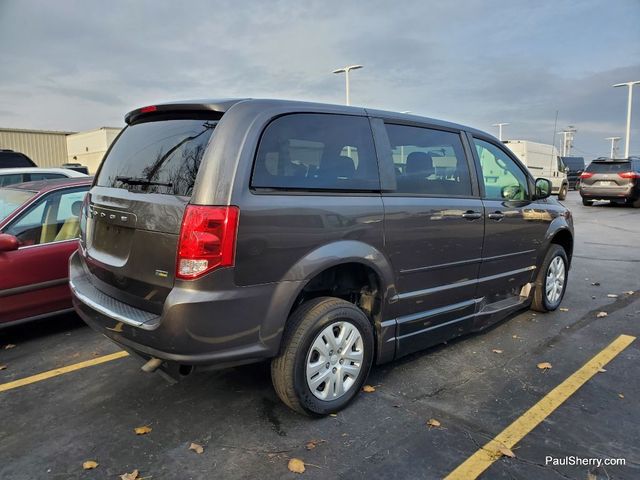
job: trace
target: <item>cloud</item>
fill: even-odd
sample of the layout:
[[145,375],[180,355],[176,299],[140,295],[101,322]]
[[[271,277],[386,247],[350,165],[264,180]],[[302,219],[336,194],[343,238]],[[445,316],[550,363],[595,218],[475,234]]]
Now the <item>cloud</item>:
[[[12,67],[3,69],[0,94],[0,124],[15,127],[78,130],[122,122],[123,114],[134,107],[158,101],[192,98],[243,96],[289,98],[341,103],[344,98],[344,76],[331,74],[332,69],[355,62],[366,66],[352,75],[352,103],[378,108],[402,110],[464,123],[489,131],[497,121],[508,121],[507,135],[551,142],[555,112],[559,111],[559,126],[577,125],[576,146],[594,155],[608,152],[604,137],[624,132],[626,94],[610,84],[640,78],[640,31],[636,25],[640,7],[636,0],[623,0],[604,6],[597,0],[544,2],[487,0],[460,3],[433,1],[305,2],[283,1],[272,2],[223,0],[219,1],[194,1],[179,6],[169,1],[110,2],[108,8],[92,2],[74,1],[53,2],[7,1],[0,3],[0,63]],[[633,147],[640,154],[640,107],[635,107]]]

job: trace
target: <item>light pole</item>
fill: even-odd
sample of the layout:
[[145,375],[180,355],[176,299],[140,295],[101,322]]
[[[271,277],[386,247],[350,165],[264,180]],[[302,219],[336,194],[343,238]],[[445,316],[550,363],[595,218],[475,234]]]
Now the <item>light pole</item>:
[[363,68],[363,65],[349,65],[335,70],[331,73],[337,74],[341,73],[345,73],[346,98],[346,105],[350,105],[350,92],[349,75],[349,71]]
[[605,139],[611,141],[611,145],[610,156],[611,159],[614,159],[616,154],[617,154],[617,143],[620,139],[622,137],[617,137],[613,136],[615,137],[608,137]]
[[625,144],[625,153],[624,158],[629,158],[630,136],[631,120],[633,85],[640,84],[640,80],[638,81],[626,82],[618,84],[613,85],[613,87],[617,87],[628,86],[628,94],[627,117],[626,129]]
[[569,126],[568,128],[558,133],[563,134],[563,142],[562,155],[563,157],[570,156],[571,150],[573,143],[574,135],[577,131],[574,126]]
[[502,122],[504,123],[498,123],[491,125],[499,128],[499,140],[501,141],[503,140],[502,135],[503,130],[503,126],[510,125],[510,123],[506,123]]

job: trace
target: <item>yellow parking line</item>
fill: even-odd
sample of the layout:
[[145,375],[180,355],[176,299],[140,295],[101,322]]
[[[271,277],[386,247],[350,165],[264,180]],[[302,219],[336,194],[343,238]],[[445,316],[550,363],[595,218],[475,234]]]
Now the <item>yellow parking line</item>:
[[120,351],[115,353],[99,357],[89,360],[59,368],[44,372],[31,376],[2,384],[0,384],[0,392],[6,391],[34,383],[54,377],[88,367],[104,363],[130,355],[125,351]]
[[493,439],[487,443],[448,475],[444,480],[465,480],[477,478],[501,456],[499,450],[504,447],[511,449],[522,439],[599,371],[604,366],[619,354],[634,341],[635,337],[627,335],[620,335],[615,340],[559,385],[550,392]]

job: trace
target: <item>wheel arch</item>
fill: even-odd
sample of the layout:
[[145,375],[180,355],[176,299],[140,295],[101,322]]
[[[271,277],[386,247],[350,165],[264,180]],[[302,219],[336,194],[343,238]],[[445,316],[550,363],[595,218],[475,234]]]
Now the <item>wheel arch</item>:
[[[396,293],[393,271],[390,263],[382,252],[376,248],[363,242],[350,240],[341,240],[321,247],[308,253],[289,269],[276,289],[283,289],[274,295],[274,303],[278,304],[277,311],[267,315],[267,321],[279,323],[277,328],[267,327],[266,331],[278,330],[277,344],[280,349],[282,333],[292,312],[304,301],[320,296],[327,295],[346,299],[359,306],[368,316],[374,327],[376,349],[375,356],[378,362],[390,360],[395,354],[395,342],[386,342],[386,336],[395,337],[395,328],[386,325],[383,319],[384,306]],[[331,294],[325,287],[330,278],[336,278],[348,284],[332,283],[331,288],[337,289],[337,293]],[[355,294],[349,299],[345,293]],[[363,287],[369,287],[369,292],[363,291]]]

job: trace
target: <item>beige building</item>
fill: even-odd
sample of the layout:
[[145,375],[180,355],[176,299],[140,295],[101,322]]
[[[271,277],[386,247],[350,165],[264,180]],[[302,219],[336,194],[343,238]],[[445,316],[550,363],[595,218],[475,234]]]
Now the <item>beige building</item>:
[[71,134],[66,137],[67,155],[66,162],[73,163],[79,163],[88,167],[90,174],[94,174],[98,168],[102,159],[108,148],[121,130],[121,128],[107,127],[103,127],[93,130]]
[[33,160],[39,167],[57,167],[68,161],[67,146],[67,136],[75,132],[35,130],[18,129],[8,128],[0,128],[0,149],[8,149],[23,153]]

